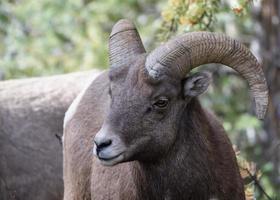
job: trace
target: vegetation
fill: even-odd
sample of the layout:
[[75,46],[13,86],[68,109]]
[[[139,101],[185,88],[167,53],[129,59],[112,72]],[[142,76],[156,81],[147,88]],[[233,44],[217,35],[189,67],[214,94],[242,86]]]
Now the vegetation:
[[[108,67],[107,40],[112,26],[119,18],[129,18],[136,23],[148,51],[161,42],[165,41],[175,35],[186,32],[202,30],[224,32],[231,36],[239,39],[249,46],[254,39],[254,20],[251,15],[252,11],[252,4],[259,4],[250,0],[238,0],[234,1],[224,0],[168,0],[163,1],[149,0],[110,0],[104,1],[82,0],[78,1],[74,0],[1,0],[0,5],[0,72],[6,79],[48,75],[97,68],[103,69]],[[276,199],[276,191],[280,190],[280,184],[271,181],[275,167],[273,162],[269,162],[262,158],[263,150],[258,143],[258,138],[266,135],[262,122],[256,119],[253,114],[246,83],[233,71],[225,67],[206,66],[205,68],[213,73],[214,81],[207,94],[202,97],[203,104],[213,109],[223,120],[225,129],[229,132],[233,143],[237,145],[246,159],[254,161],[256,166],[241,159],[242,166],[246,166],[253,176],[259,177],[258,183],[269,196]],[[247,190],[252,199],[267,199],[266,195],[254,182],[249,174],[245,172],[245,177],[249,178],[248,184],[254,187]],[[256,168],[260,169],[259,173]]]

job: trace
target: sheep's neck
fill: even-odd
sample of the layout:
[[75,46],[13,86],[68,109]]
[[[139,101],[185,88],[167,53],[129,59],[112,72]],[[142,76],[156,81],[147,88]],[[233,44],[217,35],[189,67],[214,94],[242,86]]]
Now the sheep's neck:
[[[210,174],[211,172],[206,148],[206,144],[203,144],[204,139],[199,137],[204,137],[199,133],[202,131],[202,127],[192,123],[202,119],[196,119],[198,114],[204,115],[198,102],[195,103],[188,107],[183,115],[182,119],[184,119],[181,124],[180,131],[172,149],[166,157],[160,161],[153,163],[134,162],[133,167],[134,173],[134,177],[137,187],[137,195],[139,199],[155,200],[159,199],[163,200],[197,199],[195,200],[206,199],[211,199],[211,194],[216,193],[211,189],[211,185],[208,184],[212,182]],[[191,111],[195,109],[196,113]],[[194,107],[199,106],[199,109]],[[199,114],[197,110],[201,111]]]

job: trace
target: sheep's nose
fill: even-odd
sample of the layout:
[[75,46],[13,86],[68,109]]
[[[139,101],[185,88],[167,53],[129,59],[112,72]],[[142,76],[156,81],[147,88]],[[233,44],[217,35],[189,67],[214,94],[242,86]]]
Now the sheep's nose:
[[108,147],[112,144],[112,140],[110,139],[104,139],[102,140],[94,140],[94,142],[96,146],[96,151],[97,155],[98,155],[100,151],[107,147]]

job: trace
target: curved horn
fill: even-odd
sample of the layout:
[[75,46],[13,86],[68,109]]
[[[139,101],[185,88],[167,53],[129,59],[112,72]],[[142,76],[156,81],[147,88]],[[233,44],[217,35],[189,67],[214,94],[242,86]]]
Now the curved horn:
[[111,67],[123,65],[121,64],[127,64],[129,59],[138,54],[146,53],[140,37],[133,23],[128,20],[124,19],[122,19],[117,22],[114,26],[110,35],[109,46],[109,55],[110,63]]
[[162,75],[174,76],[182,78],[192,69],[204,64],[211,63],[218,63],[229,66],[241,74],[248,82],[252,93],[255,99],[256,107],[256,114],[259,119],[263,119],[268,105],[268,90],[264,74],[262,68],[248,48],[247,48],[239,42],[229,37],[222,34],[206,32],[193,32],[175,38],[169,41],[165,44],[159,47],[149,54],[146,61],[145,66],[150,76],[155,79],[162,77]]

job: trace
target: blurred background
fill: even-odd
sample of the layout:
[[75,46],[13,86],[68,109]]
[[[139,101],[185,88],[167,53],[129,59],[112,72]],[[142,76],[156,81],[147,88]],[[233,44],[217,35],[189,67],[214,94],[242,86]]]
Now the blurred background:
[[249,47],[257,58],[262,63],[269,87],[270,96],[268,113],[264,121],[258,121],[254,115],[254,106],[250,97],[247,83],[237,74],[227,67],[212,65],[204,66],[200,69],[212,71],[214,79],[213,83],[206,94],[202,96],[201,100],[206,107],[214,110],[223,122],[224,127],[228,132],[232,142],[236,147],[236,151],[245,182],[248,187],[246,193],[254,199],[280,199],[280,42],[280,0],[155,0],[24,0],[0,0],[0,80],[14,79],[38,76],[45,76],[85,70],[94,68],[103,69],[108,68],[108,38],[112,26],[119,18],[126,18],[134,20],[148,52],[156,46],[174,36],[186,32],[202,30],[222,32],[240,40]]

